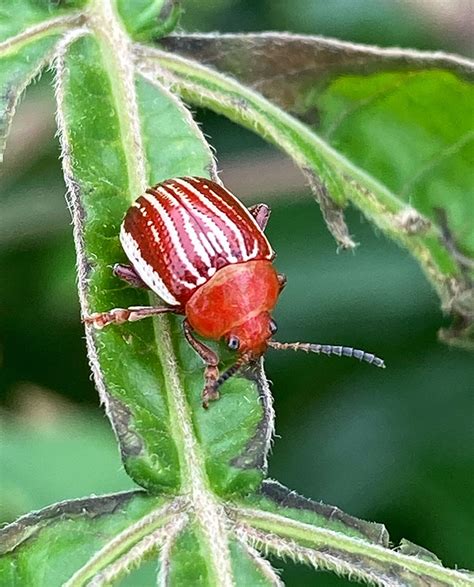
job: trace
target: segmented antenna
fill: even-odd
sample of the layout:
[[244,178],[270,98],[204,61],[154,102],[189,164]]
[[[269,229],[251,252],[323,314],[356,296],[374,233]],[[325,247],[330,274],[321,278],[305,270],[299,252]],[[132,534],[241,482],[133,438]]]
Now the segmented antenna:
[[316,354],[335,355],[337,356],[352,357],[381,368],[385,368],[384,360],[372,354],[359,349],[355,349],[351,347],[335,345],[319,344],[294,342],[296,343],[286,343],[271,341],[267,344],[272,348],[279,350],[300,350],[308,353],[311,352]]

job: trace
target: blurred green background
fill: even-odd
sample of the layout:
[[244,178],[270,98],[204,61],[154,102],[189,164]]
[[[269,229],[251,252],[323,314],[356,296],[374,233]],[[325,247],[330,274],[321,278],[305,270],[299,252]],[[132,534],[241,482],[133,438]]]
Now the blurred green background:
[[[273,383],[278,428],[270,464],[270,475],[304,495],[333,504],[354,515],[387,524],[394,544],[403,536],[434,551],[447,565],[474,568],[474,399],[474,361],[466,352],[439,345],[435,332],[445,323],[436,298],[414,261],[405,252],[376,233],[355,210],[347,214],[351,232],[361,245],[354,253],[339,254],[298,172],[283,157],[251,134],[208,112],[195,112],[216,151],[226,185],[249,203],[267,201],[274,210],[267,233],[278,254],[277,267],[288,275],[288,284],[276,312],[280,339],[342,343],[375,352],[385,359],[389,368],[383,371],[352,361],[283,353],[268,353],[267,372]],[[115,442],[90,379],[75,287],[74,251],[59,162],[49,75],[30,89],[18,112],[6,155],[0,192],[0,521],[8,521],[26,512],[63,499],[130,488],[133,484],[122,471]],[[469,2],[350,0],[265,0],[188,0],[182,26],[188,30],[255,31],[268,29],[321,34],[362,42],[447,50],[469,55]],[[276,562],[288,586],[344,586],[348,581]],[[151,584],[152,564],[125,582],[138,587]]]

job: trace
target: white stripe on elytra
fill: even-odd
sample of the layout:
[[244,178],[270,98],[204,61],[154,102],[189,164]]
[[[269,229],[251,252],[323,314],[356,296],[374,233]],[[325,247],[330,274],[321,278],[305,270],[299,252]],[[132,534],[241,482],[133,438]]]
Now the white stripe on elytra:
[[[249,251],[241,230],[237,224],[230,219],[227,215],[208,199],[191,184],[184,179],[179,178],[174,180],[178,183],[185,186],[197,196],[199,200],[207,206],[232,230],[236,237],[238,242],[241,256],[243,261],[249,260],[255,257],[258,252],[258,241],[254,238],[252,251]],[[222,199],[208,184],[203,184],[203,187],[207,187],[212,195],[226,207],[231,208],[229,204]],[[244,212],[255,226],[258,231],[262,232],[252,215],[244,208]],[[227,189],[226,191],[232,199],[236,199]],[[234,256],[233,262],[239,261]],[[273,255],[267,255],[270,259]],[[270,251],[271,249],[269,242],[268,244]],[[202,215],[197,211],[200,216]]]
[[[153,221],[150,219],[145,223],[150,229],[153,235],[154,239],[156,243],[160,243],[160,236],[158,231]],[[186,281],[182,279],[178,279],[176,276],[172,276],[175,280],[188,289],[194,289],[197,284]],[[139,210],[143,217],[147,217],[148,213],[145,207],[141,206]],[[173,201],[169,199],[169,203],[173,206],[175,205]]]
[[200,285],[207,280],[202,276],[200,274],[190,260],[179,237],[178,232],[171,218],[166,210],[159,201],[159,199],[151,194],[146,193],[143,197],[153,206],[161,218],[170,237],[172,246],[183,265],[196,279],[196,285]]
[[[270,243],[261,227],[260,227],[252,213],[244,205],[243,212],[261,234],[268,247],[269,251],[265,258],[270,259],[270,260],[274,258],[275,254]],[[232,198],[235,199],[235,197],[228,189],[223,186],[221,186],[224,191]],[[256,255],[258,251],[258,245],[254,243],[254,252],[252,254]],[[230,206],[226,202],[221,199],[224,205]]]
[[[172,180],[184,188],[192,193],[207,207],[227,225],[237,237],[240,247],[240,253],[243,259],[246,260],[247,250],[242,248],[243,239],[239,228],[226,216],[193,186],[183,179],[179,178]],[[210,230],[213,235],[211,240],[210,232],[205,235],[212,241],[214,245],[218,238],[221,246],[220,250],[216,249],[219,252],[225,250],[229,263],[235,263],[240,260],[233,253],[227,238],[222,229],[214,222],[210,216],[193,207],[193,211]],[[192,206],[193,204],[186,192],[181,191],[177,186],[172,185],[173,190],[182,197],[184,197]]]
[[210,255],[213,256],[215,255],[215,251],[214,249],[205,235],[202,231],[199,231],[199,237],[202,244]]
[[[248,260],[251,258],[251,254],[249,252],[240,228],[228,217],[226,213],[219,210],[216,206],[216,214],[218,214],[221,219],[228,221],[229,227],[231,224],[234,228],[234,231],[239,244],[240,249],[242,254],[243,260]],[[227,206],[229,205],[211,188],[209,188],[210,193],[224,205]],[[215,207],[214,206],[211,202],[211,206]]]
[[[149,227],[153,234],[154,239],[158,244],[160,241],[160,236],[157,230],[153,221],[150,219],[146,221],[147,228]],[[185,281],[181,279],[174,278],[183,286],[189,289],[195,289],[196,284]],[[148,212],[144,206],[140,206],[139,211],[144,218],[148,217]],[[167,198],[172,206],[175,205],[173,201]]]
[[[173,275],[173,279],[188,289],[194,289],[196,286],[196,284],[191,282],[186,281],[177,277],[177,276]],[[160,235],[155,225],[153,224],[150,228],[154,238],[155,242],[160,243]]]
[[140,277],[146,284],[153,291],[164,301],[170,305],[179,305],[179,303],[166,286],[163,281],[153,267],[144,260],[141,254],[138,244],[132,236],[127,232],[122,224],[120,232],[120,241],[127,256]]
[[[194,186],[184,179],[178,178],[180,179],[175,180],[183,185],[187,186],[190,191],[192,191],[204,205],[210,208],[212,212],[230,228],[237,238],[239,244],[241,255],[245,258],[247,250],[241,229],[239,227],[226,213],[221,210],[210,200]],[[225,206],[231,208],[228,204],[206,184],[204,184],[219,202],[220,202]],[[232,198],[236,199],[233,195]]]
[[[194,251],[200,258],[204,265],[208,268],[212,267],[212,263],[208,253],[202,243],[190,220],[189,212],[181,205],[175,207],[177,208],[183,222],[185,232],[191,242]],[[156,188],[160,194],[165,195],[167,200],[174,205],[176,204],[173,198],[166,189],[165,186],[157,186]]]
[[[179,208],[186,210],[182,214],[183,221],[185,221],[189,229],[186,233],[192,241],[194,246],[207,268],[207,278],[212,277],[217,269],[213,267],[211,257],[215,256],[216,252],[221,252],[222,248],[213,233],[209,232],[205,234],[200,230],[196,231],[189,221],[190,214],[188,211],[177,198],[178,194],[182,198],[185,194],[175,186],[167,184],[166,188],[170,188],[166,192],[167,200],[171,202]],[[209,224],[208,218],[204,218],[206,224]],[[213,222],[216,230],[221,230]],[[161,193],[162,186],[157,186]],[[231,255],[231,259],[238,260]],[[196,212],[193,206],[193,212]],[[194,235],[197,240],[194,240]]]
[[[206,232],[206,236],[208,240],[214,248],[215,252],[220,253],[224,252],[219,242],[215,233],[211,231]],[[229,257],[228,251],[226,251]]]
[[[240,248],[240,252],[244,254],[246,253],[244,240],[242,236],[240,228],[208,198],[184,178],[176,178],[174,181],[182,186],[186,189],[194,194],[204,206],[210,209],[219,219],[223,221],[234,234],[239,242]],[[218,200],[222,201],[219,196],[210,190]],[[202,215],[199,210],[196,210],[198,214]]]
[[214,256],[224,251],[230,263],[234,263],[239,260],[233,255],[229,244],[227,238],[221,228],[216,224],[212,218],[198,210],[190,199],[189,196],[176,185],[169,185],[168,187],[172,190],[175,196],[180,198],[186,200],[191,207],[194,215],[198,216],[203,223],[210,230],[205,233],[201,233],[203,239],[207,240],[209,245],[212,250],[212,255]]

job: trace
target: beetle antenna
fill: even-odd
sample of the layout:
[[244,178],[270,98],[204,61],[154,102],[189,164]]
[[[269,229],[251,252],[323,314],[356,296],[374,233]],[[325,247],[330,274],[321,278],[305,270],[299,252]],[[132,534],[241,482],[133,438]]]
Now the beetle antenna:
[[246,355],[242,355],[238,360],[225,371],[222,373],[215,383],[214,389],[216,390],[226,381],[231,377],[237,373],[244,364],[248,362],[248,358]]
[[359,349],[355,349],[351,347],[336,345],[305,343],[296,342],[294,343],[285,343],[274,341],[269,341],[268,345],[272,348],[279,350],[300,350],[308,353],[310,352],[318,354],[333,355],[347,357],[353,357],[357,359],[381,368],[385,368],[384,360],[372,354]]

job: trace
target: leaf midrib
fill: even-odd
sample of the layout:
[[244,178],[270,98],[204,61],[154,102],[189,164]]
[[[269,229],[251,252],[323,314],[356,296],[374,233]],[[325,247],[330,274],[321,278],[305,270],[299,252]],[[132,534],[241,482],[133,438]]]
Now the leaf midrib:
[[[205,468],[205,462],[195,436],[189,407],[179,374],[179,370],[172,342],[168,318],[156,316],[153,320],[157,351],[161,363],[166,366],[164,376],[170,421],[177,423],[169,428],[178,452],[183,492],[188,494],[198,525],[201,536],[207,544],[209,570],[216,584],[231,587],[233,583],[228,538],[224,511],[211,491]],[[90,7],[90,24],[97,37],[106,64],[112,79],[112,91],[117,109],[129,180],[131,202],[148,186],[143,144],[141,138],[140,120],[135,85],[135,63],[132,53],[132,46],[125,30],[110,0],[94,0]],[[150,302],[156,304],[155,296],[150,295]]]

